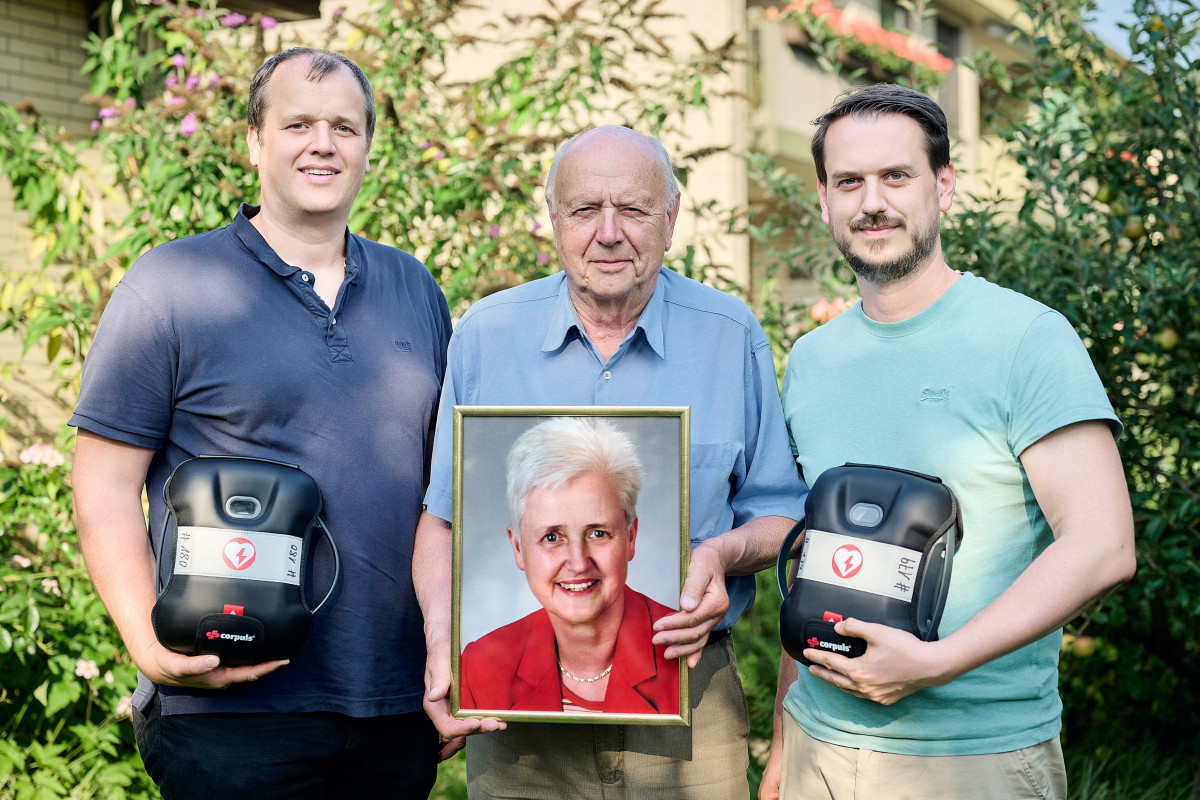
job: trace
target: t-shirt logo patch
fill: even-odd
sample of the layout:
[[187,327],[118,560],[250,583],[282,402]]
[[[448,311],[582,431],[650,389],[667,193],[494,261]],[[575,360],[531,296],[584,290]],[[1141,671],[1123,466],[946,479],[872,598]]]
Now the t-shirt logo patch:
[[256,553],[254,545],[247,539],[239,537],[228,541],[224,547],[222,553],[225,564],[231,569],[240,571],[249,567],[255,561]]
[[857,546],[847,544],[840,547],[835,551],[832,560],[832,566],[835,574],[844,579],[849,579],[859,572],[863,564],[863,554]]
[[937,404],[947,404],[950,400],[950,394],[949,389],[939,389],[927,388],[921,391],[920,400],[921,403]]
[[412,345],[410,341],[404,340],[395,340],[394,345],[398,351],[405,352],[412,352]]

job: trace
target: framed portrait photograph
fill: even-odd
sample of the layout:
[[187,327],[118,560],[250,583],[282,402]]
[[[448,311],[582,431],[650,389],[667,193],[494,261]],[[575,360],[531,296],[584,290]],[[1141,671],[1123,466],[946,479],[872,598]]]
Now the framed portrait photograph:
[[485,716],[507,720],[685,725],[689,723],[687,659],[665,659],[665,647],[652,644],[654,622],[679,610],[679,597],[689,558],[689,413],[686,407],[507,407],[457,406],[454,410],[454,445],[451,711],[456,717]]

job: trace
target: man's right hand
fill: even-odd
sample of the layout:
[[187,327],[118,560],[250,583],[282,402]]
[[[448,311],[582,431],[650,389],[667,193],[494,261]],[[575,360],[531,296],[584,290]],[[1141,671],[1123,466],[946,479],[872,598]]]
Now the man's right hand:
[[461,718],[453,717],[450,712],[449,697],[451,682],[450,656],[448,647],[430,648],[427,660],[425,676],[426,692],[423,701],[424,709],[444,741],[439,758],[444,760],[452,756],[465,746],[465,736],[505,729],[507,724],[500,719],[479,717]]
[[221,667],[219,658],[214,655],[187,656],[167,649],[155,641],[147,647],[135,661],[140,671],[150,680],[157,684],[204,689],[221,689],[237,683],[254,681],[288,664],[289,660],[280,660],[245,666]]

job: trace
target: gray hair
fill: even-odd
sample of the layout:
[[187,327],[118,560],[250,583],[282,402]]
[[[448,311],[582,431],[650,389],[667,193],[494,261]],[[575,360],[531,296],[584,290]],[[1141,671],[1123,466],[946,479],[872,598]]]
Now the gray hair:
[[631,437],[607,420],[595,417],[553,417],[530,428],[517,439],[508,453],[506,467],[506,493],[511,528],[519,534],[528,494],[536,488],[556,489],[578,477],[593,473],[606,477],[615,488],[624,512],[627,526],[633,524],[644,471]]
[[367,77],[355,63],[341,54],[309,47],[293,47],[270,57],[256,72],[251,82],[248,101],[248,126],[261,130],[264,124],[269,100],[269,82],[274,72],[280,64],[298,57],[308,57],[311,63],[305,79],[318,82],[328,74],[342,67],[347,68],[359,84],[363,94],[366,125],[366,141],[369,148],[373,137],[376,121],[374,93]]
[[625,126],[610,125],[586,129],[567,139],[561,144],[556,152],[547,175],[545,190],[546,201],[549,212],[553,216],[556,206],[556,182],[559,166],[565,155],[587,141],[603,134],[617,135],[646,147],[653,154],[661,170],[663,178],[663,192],[669,209],[678,206],[680,190],[675,176],[670,157],[664,145],[655,137],[641,133]]

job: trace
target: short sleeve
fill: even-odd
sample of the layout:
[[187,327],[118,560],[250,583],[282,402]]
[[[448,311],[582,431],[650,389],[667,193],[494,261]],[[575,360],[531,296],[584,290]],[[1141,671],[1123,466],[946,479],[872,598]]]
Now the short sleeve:
[[103,314],[84,364],[79,400],[69,424],[105,437],[148,449],[159,449],[165,440],[171,423],[178,348],[160,309],[155,308],[133,288],[122,281],[116,288]]
[[1076,422],[1099,419],[1108,423],[1115,436],[1119,436],[1122,429],[1088,353],[1078,335],[1067,320],[1059,312],[1047,311],[1032,321],[1017,349],[1009,380],[1007,407],[1009,418],[1009,441],[1013,451],[1017,455],[1049,433]]

